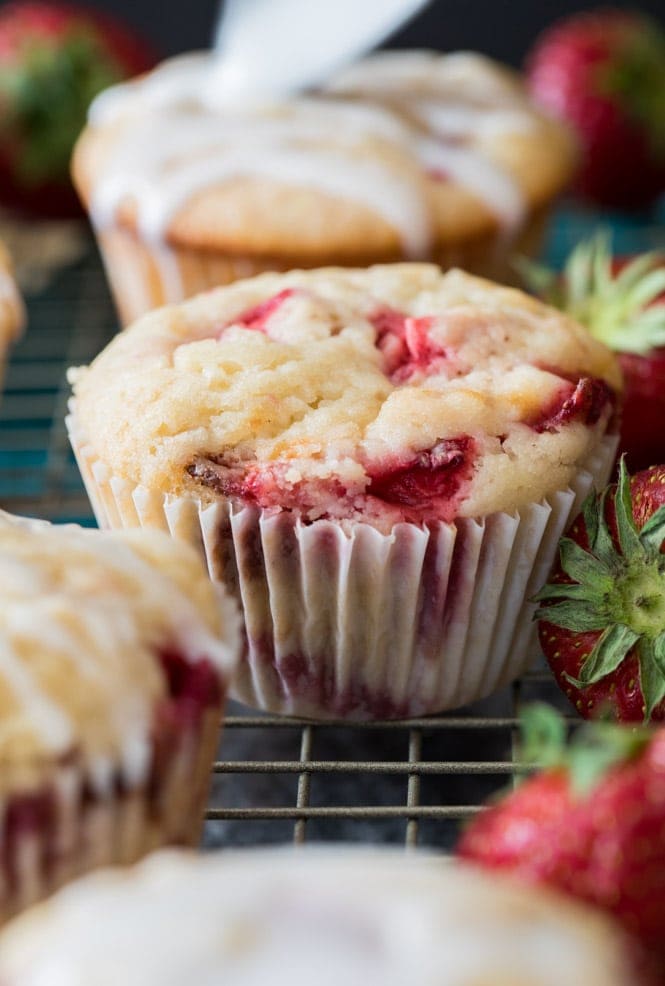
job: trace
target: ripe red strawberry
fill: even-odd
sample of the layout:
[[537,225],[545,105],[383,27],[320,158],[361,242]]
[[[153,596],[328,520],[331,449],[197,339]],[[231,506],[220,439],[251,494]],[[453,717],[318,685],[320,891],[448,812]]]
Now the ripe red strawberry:
[[545,108],[571,125],[580,140],[582,155],[577,190],[585,197],[602,204],[622,208],[638,208],[652,203],[665,188],[665,35],[656,23],[635,12],[604,9],[575,15],[556,24],[544,33],[536,43],[527,62],[527,74],[532,95]]
[[88,107],[93,97],[107,86],[144,71],[154,64],[155,58],[147,45],[116,20],[94,10],[47,0],[17,0],[0,7],[0,205],[42,216],[66,216],[80,214],[80,205],[69,180],[69,162],[73,145],[85,122]]
[[609,712],[621,721],[665,720],[665,466],[653,467],[630,478],[621,459],[618,484],[598,496],[591,495],[559,546],[559,562],[548,584],[537,595],[540,644],[562,690],[583,716],[590,717]]
[[647,253],[634,258],[612,259],[608,235],[602,232],[587,242],[580,243],[570,255],[561,275],[529,262],[522,262],[522,271],[527,282],[542,298],[565,311],[587,328],[591,334],[617,352],[624,378],[624,403],[619,451],[626,454],[629,470],[634,471],[665,461],[665,294],[665,254]]
[[647,949],[665,972],[665,730],[633,729],[606,723],[586,723],[567,746],[564,721],[547,705],[529,708],[526,724],[532,736],[525,751],[529,759],[538,758],[544,768],[471,822],[457,846],[458,855],[488,868],[507,871],[531,883],[547,885],[608,910]]

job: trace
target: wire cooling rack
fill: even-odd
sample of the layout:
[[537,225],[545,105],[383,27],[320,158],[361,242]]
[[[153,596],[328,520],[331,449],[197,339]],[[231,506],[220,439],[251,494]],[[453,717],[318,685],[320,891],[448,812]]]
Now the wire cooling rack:
[[[566,707],[545,670],[528,673],[520,682],[483,702],[448,715],[396,722],[318,723],[259,715],[232,704],[226,717],[219,759],[215,764],[204,841],[206,846],[337,840],[451,848],[463,821],[477,812],[488,797],[515,781],[521,770],[515,759],[517,720],[521,703],[542,697]],[[82,261],[60,272],[48,289],[29,299],[29,330],[14,350],[0,407],[0,506],[13,512],[90,525],[95,523],[62,425],[69,391],[66,381],[66,367],[88,362],[118,329],[99,260],[92,246]],[[552,232],[549,257],[555,263],[587,232],[595,217],[572,212],[561,215]],[[623,253],[664,244],[662,226],[635,223],[615,226],[617,246]]]

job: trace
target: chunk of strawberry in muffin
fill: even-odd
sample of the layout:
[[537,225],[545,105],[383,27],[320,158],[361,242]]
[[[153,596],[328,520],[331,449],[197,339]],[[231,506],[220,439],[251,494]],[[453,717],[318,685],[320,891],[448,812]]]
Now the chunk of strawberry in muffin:
[[235,325],[239,325],[252,330],[263,332],[267,331],[267,324],[271,316],[276,313],[285,301],[297,292],[292,288],[288,288],[281,291],[262,302],[252,307],[233,320]]
[[390,504],[399,505],[406,518],[428,518],[450,521],[455,515],[457,504],[463,492],[464,485],[472,476],[475,442],[469,435],[460,438],[441,440],[432,449],[421,452],[410,462],[370,473],[370,483],[367,490],[368,494]]
[[430,331],[435,321],[434,316],[412,317],[392,309],[384,307],[371,314],[369,319],[377,331],[377,347],[383,355],[385,372],[394,384],[408,383],[416,376],[425,377],[444,371],[446,364],[451,361],[452,355],[447,348],[440,345],[432,336]]
[[578,420],[588,425],[596,425],[606,407],[614,402],[614,394],[603,379],[583,377],[576,384],[567,383],[555,397],[553,401],[543,409],[537,420],[528,423],[539,433],[556,431],[570,421]]

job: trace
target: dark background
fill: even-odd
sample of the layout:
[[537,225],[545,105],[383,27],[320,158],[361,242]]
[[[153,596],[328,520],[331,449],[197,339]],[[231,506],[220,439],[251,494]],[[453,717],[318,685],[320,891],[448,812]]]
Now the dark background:
[[[390,46],[426,46],[442,50],[475,49],[518,66],[536,35],[547,25],[559,17],[579,10],[611,5],[607,3],[582,3],[571,0],[432,0],[430,7],[390,41]],[[214,24],[220,4],[218,0],[82,0],[89,4],[118,14],[154,42],[162,55],[209,46],[212,37]],[[611,3],[615,7],[642,10],[665,22],[665,0],[639,0],[638,3]],[[309,0],[315,5],[325,0]]]

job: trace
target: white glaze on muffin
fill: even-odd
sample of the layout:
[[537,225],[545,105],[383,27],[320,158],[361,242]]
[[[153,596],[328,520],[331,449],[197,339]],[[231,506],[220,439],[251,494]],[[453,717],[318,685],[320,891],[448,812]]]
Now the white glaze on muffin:
[[203,52],[169,60],[147,76],[104,92],[92,106],[90,123],[76,151],[73,173],[99,230],[118,224],[136,229],[145,240],[224,250],[242,255],[357,258],[363,255],[427,258],[439,244],[461,240],[498,228],[516,229],[530,210],[552,199],[570,175],[573,153],[568,134],[531,104],[518,76],[478,54],[464,53],[443,56],[430,52],[391,53],[372,58],[331,81],[329,88],[315,95],[259,104],[230,105],[215,85],[214,60]]
[[564,983],[604,986],[635,986],[637,980],[621,934],[602,914],[539,889],[526,888],[435,857],[339,850],[246,852],[202,859],[162,853],[131,871],[98,873],[70,887],[11,926],[0,939],[0,979],[4,986],[91,986],[211,986],[232,981],[237,986],[262,986],[266,984],[372,986],[524,986],[559,986]]
[[261,276],[151,314],[114,340],[89,369],[74,371],[75,411],[99,457],[119,476],[161,493],[193,492],[205,500],[219,495],[265,508],[296,510],[306,522],[322,517],[368,521],[383,530],[400,521],[443,521],[516,509],[566,485],[606,431],[620,379],[614,357],[577,324],[519,292],[454,271],[444,275],[434,266],[403,264],[358,271],[338,269]]
[[33,782],[41,766],[73,754],[82,761],[94,787],[104,790],[120,777],[130,786],[143,782],[149,768],[155,711],[168,696],[168,682],[162,659],[174,655],[193,664],[204,660],[222,682],[238,658],[239,630],[236,608],[211,586],[193,549],[156,532],[99,533],[70,526],[63,528],[0,514],[0,737],[0,760],[5,764],[0,785]]

